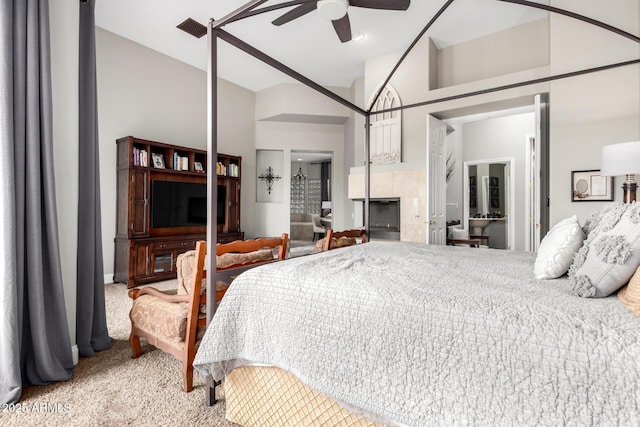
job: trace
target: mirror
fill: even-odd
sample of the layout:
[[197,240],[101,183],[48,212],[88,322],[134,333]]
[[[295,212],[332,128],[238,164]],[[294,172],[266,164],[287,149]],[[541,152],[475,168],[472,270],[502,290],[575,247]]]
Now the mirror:
[[496,218],[501,218],[507,210],[506,208],[505,187],[505,163],[479,163],[468,166],[468,174],[469,186],[468,197],[469,217]]
[[498,249],[509,249],[514,247],[515,228],[510,213],[514,211],[514,202],[515,196],[513,192],[514,186],[513,181],[514,177],[510,172],[514,163],[514,158],[502,158],[482,161],[464,161],[464,168],[465,202],[464,223],[469,230],[470,235],[477,235],[488,236],[489,240],[487,246]]

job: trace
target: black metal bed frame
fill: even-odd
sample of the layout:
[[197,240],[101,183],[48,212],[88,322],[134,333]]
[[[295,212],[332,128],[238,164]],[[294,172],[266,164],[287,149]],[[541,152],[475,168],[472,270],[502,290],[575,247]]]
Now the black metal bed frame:
[[[259,50],[222,29],[226,25],[264,13],[305,3],[315,2],[317,0],[296,0],[259,8],[269,0],[252,0],[222,18],[217,20],[211,19],[207,25],[208,48],[208,89],[207,150],[210,154],[207,159],[207,184],[211,194],[210,201],[217,200],[217,185],[215,185],[215,156],[211,153],[217,153],[217,132],[218,128],[217,107],[218,92],[217,87],[217,40],[221,39],[279,71],[363,116],[365,120],[365,149],[364,158],[369,160],[371,115],[413,108],[521,87],[579,76],[640,63],[640,58],[510,84],[425,101],[376,111],[372,110],[383,90],[407,56],[429,29],[455,0],[447,0],[434,16],[429,21],[405,51],[376,93],[367,109],[363,109]],[[594,25],[640,44],[640,37],[600,21],[563,9],[526,0],[495,0],[502,2],[522,5],[562,15]],[[369,233],[370,163],[367,160],[365,170],[365,184],[364,215],[365,231]],[[207,242],[217,242],[217,229],[210,219],[216,218],[217,204],[210,202],[207,207],[208,218],[207,231]],[[218,383],[209,376],[207,380],[206,393],[206,404],[210,406],[216,402],[215,387]],[[208,288],[212,289],[209,283],[216,283],[216,260],[211,255],[207,261],[207,270],[213,273],[208,275]],[[209,324],[216,310],[215,298],[207,298],[207,324]]]

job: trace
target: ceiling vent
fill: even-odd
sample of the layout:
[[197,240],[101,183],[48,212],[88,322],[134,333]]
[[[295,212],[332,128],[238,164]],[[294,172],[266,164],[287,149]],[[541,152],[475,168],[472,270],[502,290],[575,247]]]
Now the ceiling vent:
[[188,18],[177,26],[177,28],[182,30],[191,35],[197,38],[201,38],[203,36],[207,34],[207,27],[192,19],[193,18]]

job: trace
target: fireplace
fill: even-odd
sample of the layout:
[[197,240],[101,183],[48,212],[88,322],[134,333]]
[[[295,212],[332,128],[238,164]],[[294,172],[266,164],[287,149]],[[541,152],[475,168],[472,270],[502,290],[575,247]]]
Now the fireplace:
[[369,224],[370,237],[373,239],[396,240],[400,240],[400,198],[379,198],[377,199],[370,199],[369,206],[370,215]]

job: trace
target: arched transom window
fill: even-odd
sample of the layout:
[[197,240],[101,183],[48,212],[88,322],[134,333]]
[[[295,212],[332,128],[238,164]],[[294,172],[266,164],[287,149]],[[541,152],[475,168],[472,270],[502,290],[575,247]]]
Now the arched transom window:
[[[401,109],[396,111],[380,113],[371,115],[371,131],[370,160],[372,164],[382,164],[397,163],[401,162]],[[400,98],[395,90],[392,86],[387,84],[381,93],[376,103],[372,109],[373,113],[401,106]]]

